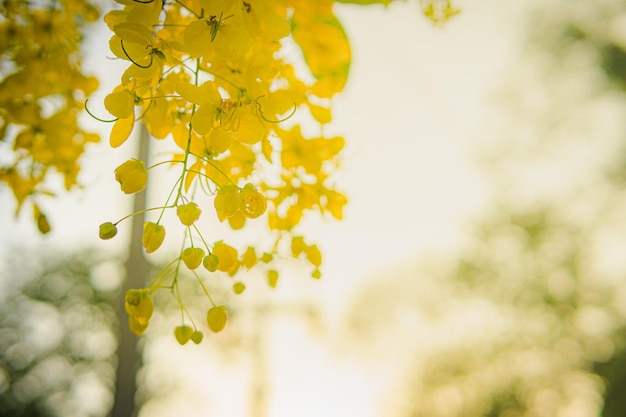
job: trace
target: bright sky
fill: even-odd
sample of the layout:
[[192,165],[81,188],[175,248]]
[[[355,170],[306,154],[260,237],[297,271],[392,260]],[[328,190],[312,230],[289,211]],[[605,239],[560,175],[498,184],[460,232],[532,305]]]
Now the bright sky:
[[[324,250],[323,280],[295,279],[293,285],[265,298],[283,303],[306,296],[323,307],[322,320],[331,330],[354,293],[365,281],[380,278],[385,269],[425,254],[454,247],[462,240],[464,222],[481,207],[485,195],[482,180],[471,158],[474,140],[483,134],[489,114],[488,97],[518,49],[521,5],[493,0],[469,0],[458,4],[464,11],[444,29],[433,28],[418,12],[417,2],[396,2],[388,8],[343,6],[337,10],[353,45],[353,63],[348,89],[334,104],[335,131],[346,136],[345,165],[335,179],[349,199],[344,222],[319,222],[309,225],[307,232]],[[385,415],[383,405],[395,372],[368,366],[346,354],[338,355],[296,316],[279,318],[269,325],[267,343],[271,381],[269,417],[347,416],[372,417]],[[0,257],[10,248],[25,241],[71,248],[87,246],[107,247],[97,239],[97,224],[126,215],[130,199],[112,198],[120,193],[111,172],[134,151],[127,146],[120,151],[100,146],[91,150],[85,162],[84,193],[75,192],[47,205],[55,231],[42,239],[33,229],[30,218],[12,219],[12,203],[5,192],[0,195]],[[165,346],[157,345],[151,353],[160,352],[176,363],[177,370],[196,382],[174,401],[179,416],[187,408],[191,414],[236,417],[249,415],[246,403],[237,400],[248,387],[249,362],[221,366],[214,358],[207,360],[203,346],[172,350],[173,337]],[[101,62],[90,62],[108,81],[93,102],[101,102],[106,90],[117,83],[120,72],[112,69],[110,61],[103,73]],[[108,126],[98,126],[106,138]],[[159,415],[173,415],[164,407]]]

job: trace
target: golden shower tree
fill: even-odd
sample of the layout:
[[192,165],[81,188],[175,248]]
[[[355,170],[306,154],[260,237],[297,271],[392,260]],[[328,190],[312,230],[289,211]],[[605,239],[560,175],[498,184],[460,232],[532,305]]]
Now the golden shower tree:
[[[346,84],[351,62],[349,39],[334,11],[334,0],[117,0],[117,7],[103,16],[112,33],[109,53],[128,64],[117,85],[103,100],[110,117],[90,113],[87,97],[97,89],[97,79],[81,73],[80,43],[85,25],[97,19],[100,13],[86,0],[53,0],[37,5],[8,0],[1,4],[0,139],[9,156],[0,160],[0,183],[7,184],[16,199],[16,214],[29,204],[40,232],[47,233],[51,227],[38,202],[52,195],[48,187],[50,173],[60,174],[66,189],[75,188],[85,145],[100,139],[77,124],[77,115],[84,110],[99,121],[112,123],[108,144],[115,149],[127,141],[140,121],[154,140],[170,142],[174,151],[149,165],[144,161],[130,158],[113,172],[124,194],[133,194],[152,186],[170,190],[162,204],[100,224],[100,239],[115,238],[119,223],[148,210],[157,216],[144,224],[142,243],[147,253],[157,252],[168,235],[162,220],[165,214],[174,212],[185,232],[180,251],[146,287],[127,291],[125,304],[131,330],[138,335],[145,331],[153,311],[153,294],[164,289],[170,292],[180,305],[181,323],[174,332],[179,343],[200,342],[204,336],[187,310],[178,290],[181,268],[190,271],[208,297],[206,320],[211,331],[220,332],[227,322],[227,309],[212,297],[205,284],[206,275],[218,273],[232,277],[243,271],[261,267],[271,288],[280,276],[274,259],[286,257],[302,258],[311,265],[311,276],[319,279],[322,257],[318,246],[297,230],[305,213],[319,213],[341,220],[346,197],[334,187],[333,173],[339,165],[345,138],[326,134],[332,119],[332,99]],[[211,234],[197,225],[200,216],[214,216],[236,231],[262,221],[264,238],[239,247],[224,236]],[[439,24],[458,12],[447,0],[423,0],[420,4],[426,17]],[[169,183],[148,181],[154,172],[165,169],[175,172]],[[236,279],[232,289],[237,294],[245,291],[245,283]],[[346,0],[342,3],[371,4],[391,1]],[[286,53],[295,47],[301,54]]]

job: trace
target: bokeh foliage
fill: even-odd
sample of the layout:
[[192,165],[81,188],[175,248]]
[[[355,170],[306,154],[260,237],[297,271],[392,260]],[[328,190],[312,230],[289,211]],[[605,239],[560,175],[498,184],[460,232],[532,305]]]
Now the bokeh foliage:
[[94,416],[106,416],[112,403],[115,375],[115,353],[117,342],[114,331],[118,322],[114,308],[121,276],[120,265],[111,260],[104,261],[91,254],[85,253],[74,256],[43,253],[36,259],[28,259],[25,252],[15,252],[2,272],[3,279],[0,303],[0,415],[9,417]]
[[490,186],[490,199],[485,215],[476,220],[460,253],[394,271],[383,284],[367,289],[356,305],[349,323],[361,335],[375,336],[391,352],[393,337],[401,337],[407,347],[404,356],[411,365],[403,373],[406,383],[395,400],[401,403],[400,416],[427,417],[618,416],[626,409],[626,387],[624,383],[626,348],[626,246],[624,168],[626,164],[626,137],[624,84],[626,39],[623,28],[626,6],[622,1],[591,1],[549,2],[532,12],[523,60],[511,68],[496,102],[502,113],[480,154]]

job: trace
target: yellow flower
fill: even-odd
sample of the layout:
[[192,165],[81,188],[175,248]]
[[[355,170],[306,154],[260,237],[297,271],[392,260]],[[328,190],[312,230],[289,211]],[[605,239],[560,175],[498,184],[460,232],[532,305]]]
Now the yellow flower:
[[127,194],[135,193],[141,191],[146,187],[148,176],[143,161],[132,158],[122,164],[115,169],[115,178],[120,183],[122,191]]
[[243,143],[252,145],[261,141],[266,135],[265,126],[257,115],[254,114],[252,106],[248,107],[239,112],[236,122],[236,128],[233,136],[237,140]]
[[217,267],[218,270],[225,272],[232,276],[234,275],[239,267],[238,257],[238,253],[236,249],[231,246],[220,241],[216,243],[213,249],[213,254],[219,259],[219,263]]
[[113,115],[121,119],[129,118],[134,110],[134,95],[127,89],[115,89],[118,91],[115,91],[106,96],[104,100],[104,107]]
[[161,245],[164,239],[165,235],[165,228],[161,225],[151,222],[145,222],[144,225],[144,229],[142,237],[142,243],[145,248],[147,253],[151,253],[157,250]]
[[136,320],[137,319],[133,316],[129,316],[129,328],[131,332],[138,336],[144,333],[149,323],[148,322],[142,323]]
[[142,325],[148,323],[154,311],[154,307],[152,299],[149,295],[147,289],[129,289],[125,295],[125,310],[129,316],[133,318],[137,323]]
[[126,118],[120,118],[114,122],[110,135],[110,147],[116,148],[122,145],[129,137],[132,132],[134,126],[135,120],[135,116],[133,111],[130,116]]
[[214,201],[214,205],[217,212],[218,218],[221,222],[234,215],[239,211],[241,204],[241,199],[238,187],[231,185],[220,187],[220,188]]
[[265,211],[267,207],[267,203],[264,196],[256,190],[256,188],[251,183],[247,183],[244,187],[240,192],[242,210],[247,218],[256,218],[262,215]]
[[198,134],[203,135],[207,133],[213,128],[219,125],[218,117],[220,113],[222,98],[215,83],[211,81],[208,81],[199,86],[188,83],[180,82],[177,86],[176,91],[186,100],[192,103],[199,105],[191,120],[192,127]]
[[234,230],[238,230],[242,229],[245,225],[246,221],[246,217],[244,213],[240,210],[235,215],[228,218],[228,222],[230,227]]

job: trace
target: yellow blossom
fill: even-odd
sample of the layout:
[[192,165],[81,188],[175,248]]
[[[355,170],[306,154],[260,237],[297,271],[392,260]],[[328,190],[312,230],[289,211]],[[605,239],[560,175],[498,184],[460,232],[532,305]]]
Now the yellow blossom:
[[115,179],[120,183],[122,191],[127,194],[135,193],[141,191],[146,187],[148,176],[143,161],[132,158],[122,164],[115,169]]
[[262,194],[257,191],[255,187],[251,183],[247,183],[240,192],[242,210],[247,218],[256,218],[262,215],[265,211],[267,207],[267,203],[265,199]]
[[134,110],[134,95],[127,89],[121,88],[111,93],[105,97],[104,102],[105,108],[113,115],[121,119],[129,118]]
[[238,257],[238,253],[236,249],[229,245],[225,243],[220,241],[215,244],[212,253],[219,259],[219,263],[217,269],[227,273],[231,276],[235,274],[239,267]]
[[216,197],[215,196],[214,204],[218,217],[221,222],[234,215],[238,212],[241,206],[241,198],[239,194],[239,187],[228,185],[220,188]]
[[140,324],[147,324],[152,316],[154,309],[153,301],[146,289],[129,289],[125,295],[125,310],[129,316],[130,316]]

